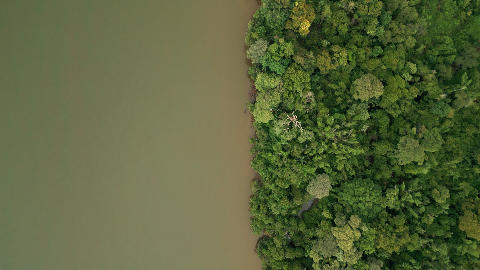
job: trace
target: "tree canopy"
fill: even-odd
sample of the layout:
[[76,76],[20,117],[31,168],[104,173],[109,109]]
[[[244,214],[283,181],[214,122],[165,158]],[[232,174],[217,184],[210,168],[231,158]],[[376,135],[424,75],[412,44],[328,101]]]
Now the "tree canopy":
[[329,195],[329,192],[332,188],[328,175],[324,174],[316,176],[316,179],[312,180],[307,187],[307,192],[312,195],[319,199],[320,199]]
[[366,101],[372,98],[376,98],[380,97],[383,93],[383,86],[381,82],[376,77],[371,74],[366,74],[361,77],[353,82],[352,87],[354,89],[355,93],[353,97],[362,101]]
[[480,1],[322,0],[263,0],[249,24],[246,35],[247,57],[253,62],[248,72],[257,91],[254,100],[247,106],[254,117],[255,136],[251,139],[253,159],[250,165],[259,174],[252,182],[252,195],[249,202],[252,232],[260,237],[255,250],[262,260],[262,268],[270,270],[338,269],[347,270],[480,269],[480,129]]

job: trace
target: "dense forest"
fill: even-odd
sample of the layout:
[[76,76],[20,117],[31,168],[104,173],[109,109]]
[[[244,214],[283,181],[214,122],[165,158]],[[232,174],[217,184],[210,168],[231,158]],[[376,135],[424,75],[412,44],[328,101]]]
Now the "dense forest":
[[251,227],[254,234],[260,236],[255,248],[264,269],[324,270],[343,269],[480,269],[480,106],[480,0],[356,0],[348,1],[318,0],[264,0],[248,25],[245,42],[248,47],[247,56],[253,63],[248,72],[254,84],[252,94],[256,99],[247,106],[254,117],[255,137],[251,139],[253,159],[251,163],[258,176],[251,182],[252,195],[250,201]]

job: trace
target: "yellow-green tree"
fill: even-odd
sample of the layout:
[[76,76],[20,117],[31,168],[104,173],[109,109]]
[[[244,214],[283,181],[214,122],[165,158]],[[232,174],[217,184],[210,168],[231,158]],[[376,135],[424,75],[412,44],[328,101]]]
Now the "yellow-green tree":
[[325,236],[313,242],[313,245],[311,250],[309,254],[310,256],[314,261],[316,263],[325,258],[329,258],[337,255],[339,251],[336,238],[330,233]]
[[361,235],[360,231],[357,229],[361,221],[359,217],[355,215],[350,217],[349,223],[342,227],[333,227],[331,230],[337,241],[338,246],[345,252],[350,250],[353,246],[354,241],[358,240]]
[[332,64],[332,60],[328,52],[329,51],[323,50],[316,58],[316,64],[322,74],[326,74],[330,71],[328,70],[334,69],[337,67],[333,65]]
[[[462,204],[462,208],[464,211],[464,215],[459,218],[459,229],[466,232],[467,236],[471,238],[473,238],[479,241],[480,241],[480,224],[478,215],[479,211],[478,207],[474,207],[476,206],[469,200],[471,202],[466,202]],[[476,215],[474,211],[478,213]]]
[[332,53],[333,51],[334,58],[336,62],[337,66],[345,66],[347,63],[347,58],[348,54],[345,48],[343,48],[337,45],[333,45],[331,48]]
[[315,18],[315,11],[313,7],[303,2],[296,2],[294,8],[293,8],[290,16],[291,20],[287,21],[285,28],[294,30],[300,33],[301,36],[306,36],[309,32],[309,28],[311,24]]
[[355,3],[355,7],[357,8],[357,13],[362,16],[368,16],[377,17],[381,14],[381,10],[383,5],[381,1],[371,0],[363,0]]
[[333,58],[327,50],[323,50],[316,58],[316,66],[321,70],[319,71],[323,74],[327,74],[330,70],[335,69],[340,66],[345,66],[347,63],[347,55],[348,57],[347,51],[343,48],[337,45],[333,45],[331,48],[331,52],[333,53]]
[[383,222],[379,222],[377,229],[377,233],[375,241],[376,248],[380,249],[384,249],[388,253],[399,252],[401,248],[407,244],[410,240],[410,236],[409,227],[405,224],[406,220],[404,216],[398,216],[392,217],[386,211],[381,213],[380,218]]

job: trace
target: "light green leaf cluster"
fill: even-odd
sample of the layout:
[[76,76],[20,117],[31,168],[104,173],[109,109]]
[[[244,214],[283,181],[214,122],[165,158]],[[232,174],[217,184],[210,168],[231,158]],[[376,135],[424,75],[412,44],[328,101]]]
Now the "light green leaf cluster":
[[258,91],[263,92],[267,92],[267,91],[277,87],[277,86],[281,85],[282,82],[281,77],[272,74],[266,73],[259,73],[256,80],[255,85]]
[[268,92],[259,92],[257,96],[257,100],[255,104],[255,107],[252,113],[255,117],[255,121],[262,123],[266,123],[274,119],[272,111],[281,101],[281,92],[273,90]]
[[449,189],[443,186],[438,186],[438,187],[433,189],[432,192],[432,196],[435,200],[437,203],[442,204],[446,203],[446,201],[450,196]]
[[325,174],[321,174],[316,177],[316,179],[312,180],[307,187],[307,192],[312,195],[319,199],[320,199],[329,195],[329,192],[332,188],[330,180],[328,175]]
[[374,75],[370,74],[366,74],[361,77],[353,82],[352,87],[355,92],[353,97],[362,101],[367,101],[372,98],[376,98],[380,97],[383,93],[383,85]]
[[476,240],[480,241],[480,227],[479,216],[473,212],[469,210],[464,211],[464,215],[459,218],[459,229],[466,232],[467,236]]
[[303,91],[307,91],[311,89],[310,80],[310,75],[306,72],[298,65],[298,64],[294,63],[289,66],[283,76],[284,86],[286,90],[296,96],[300,96],[303,92]]
[[262,39],[258,39],[247,51],[247,57],[252,60],[253,64],[261,62],[262,58],[265,54],[269,45],[268,41]]
[[353,247],[354,241],[356,241],[360,238],[361,234],[359,230],[357,229],[359,225],[360,220],[359,216],[353,215],[350,220],[345,226],[341,227],[333,227],[331,230],[337,241],[339,248],[345,252],[348,252]]
[[260,73],[257,77],[256,83],[255,84],[258,92],[252,113],[254,116],[256,121],[260,123],[266,123],[274,119],[272,111],[281,102],[281,98],[283,90],[281,78],[278,76],[266,73]]

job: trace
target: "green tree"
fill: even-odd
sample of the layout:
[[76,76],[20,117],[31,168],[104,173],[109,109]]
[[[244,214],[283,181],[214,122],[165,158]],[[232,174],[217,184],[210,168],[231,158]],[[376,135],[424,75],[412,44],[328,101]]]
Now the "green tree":
[[276,107],[281,101],[281,96],[284,90],[282,86],[281,77],[266,73],[261,73],[257,75],[255,84],[258,91],[255,104],[249,107],[257,122],[262,123],[266,123],[274,119],[272,109]]
[[258,39],[247,51],[247,57],[252,60],[252,64],[261,63],[262,59],[266,52],[268,47],[268,41],[262,39]]
[[344,66],[347,64],[348,54],[345,48],[343,48],[337,45],[333,45],[331,48],[334,58],[333,58],[335,61],[337,66]]
[[398,149],[396,150],[395,155],[400,165],[405,165],[415,161],[420,165],[422,165],[425,157],[425,150],[423,146],[419,144],[419,141],[409,136],[402,136],[398,144]]
[[348,206],[352,208],[354,212],[362,215],[363,216],[373,216],[380,211],[383,203],[381,188],[372,181],[365,179],[354,179],[354,180],[342,183],[341,187],[337,192],[337,196],[338,202],[346,207]]
[[410,234],[409,227],[405,224],[406,220],[405,216],[400,215],[392,217],[387,212],[383,212],[378,225],[377,229],[377,236],[375,242],[377,249],[382,249],[391,254],[391,253],[395,252],[399,253],[400,249],[404,247],[410,240]]
[[370,118],[369,111],[368,113],[369,104],[367,103],[360,103],[358,104],[353,104],[347,112],[347,114],[353,116],[353,119],[356,120],[364,121]]
[[384,92],[381,100],[379,105],[387,112],[393,116],[396,117],[402,113],[410,111],[412,107],[412,103],[414,98],[418,95],[419,91],[415,86],[410,86],[400,75],[388,76]]
[[344,251],[343,256],[343,261],[349,265],[355,265],[359,260],[362,256],[363,254],[360,250],[359,252],[355,246],[350,249],[346,251]]
[[261,9],[264,16],[265,22],[265,26],[271,31],[269,31],[271,35],[280,35],[284,28],[285,24],[289,17],[289,10],[285,8],[285,5],[289,5],[289,0],[277,1],[268,0],[263,2],[259,9]]
[[284,86],[287,91],[284,92],[284,97],[291,99],[300,98],[304,90],[305,91],[309,91],[311,88],[310,79],[310,75],[306,72],[296,63],[292,63],[287,69],[283,76]]
[[376,17],[380,16],[382,7],[382,3],[381,1],[373,0],[367,0],[365,1],[359,1],[356,3],[357,9],[357,13],[362,16],[369,16]]
[[314,72],[316,65],[316,59],[314,55],[313,56],[313,52],[304,50],[301,50],[293,57],[295,62],[301,66],[304,70],[310,74]]
[[479,65],[479,63],[476,59],[480,57],[480,54],[474,46],[470,46],[466,48],[465,49],[462,54],[456,57],[455,62],[457,65],[461,65],[464,68],[470,68],[475,67]]
[[274,0],[279,4],[281,4],[283,8],[286,8],[290,6],[290,0]]
[[374,46],[373,50],[372,51],[372,57],[376,57],[383,53],[383,50],[381,46]]
[[266,92],[277,87],[277,86],[281,85],[282,82],[281,77],[277,76],[273,74],[265,73],[259,73],[254,84],[259,92]]
[[331,69],[335,69],[336,67],[333,63],[332,65],[332,60],[328,52],[329,51],[323,50],[320,54],[316,56],[316,66],[321,70],[319,71],[323,74],[327,74]]
[[332,261],[334,262],[322,264],[316,263],[313,264],[313,269],[316,270],[351,270],[351,268],[349,269],[345,269],[345,267],[342,267],[341,263],[337,260]]
[[289,42],[285,42],[283,38],[281,38],[276,42],[271,44],[268,48],[265,54],[262,59],[262,63],[264,67],[266,67],[280,75],[284,73],[286,69],[291,62],[291,57],[294,53],[293,45]]
[[307,187],[307,192],[319,199],[320,199],[329,195],[329,192],[332,188],[331,183],[329,177],[325,174],[321,174],[316,177],[316,179],[312,180]]
[[455,100],[452,107],[454,110],[458,110],[464,107],[468,107],[472,105],[473,103],[473,99],[469,97],[468,93],[464,90],[459,90],[461,91],[457,91],[455,94],[456,99]]
[[333,56],[332,58],[327,50],[322,50],[316,57],[316,65],[320,70],[322,74],[327,74],[331,70],[337,69],[340,66],[345,66],[347,63],[348,54],[345,48],[343,48],[337,45],[332,45],[331,50]]
[[356,245],[359,249],[361,251],[366,254],[374,254],[376,250],[375,249],[375,245],[376,231],[374,228],[370,227],[365,224],[361,224],[360,228],[362,232],[360,233],[362,234],[360,238],[357,242]]
[[440,129],[436,128],[432,128],[434,129],[427,129],[423,134],[422,146],[424,147],[425,151],[431,152],[435,152],[441,149],[441,147],[444,142],[444,141],[441,134],[440,133]]
[[313,242],[312,248],[309,254],[309,255],[313,260],[316,264],[317,263],[321,260],[332,257],[333,256],[337,256],[337,255],[340,251],[338,247],[336,238],[330,233],[327,234],[327,235]]
[[265,92],[258,92],[255,105],[254,104],[254,109],[252,113],[256,121],[260,123],[266,123],[274,119],[273,112],[273,108],[277,107],[277,106],[281,101],[282,89],[279,87],[276,88],[278,89]]
[[354,241],[356,241],[360,238],[361,234],[359,230],[357,229],[361,221],[359,217],[355,215],[351,216],[349,222],[345,226],[341,227],[332,227],[331,231],[333,235],[336,239],[338,245],[340,249],[346,252],[350,251],[354,245]]
[[368,260],[369,269],[372,270],[381,270],[383,266],[383,262],[377,259],[372,257],[368,257],[367,262]]
[[438,187],[433,189],[432,192],[432,196],[438,204],[445,204],[447,199],[451,196],[450,195],[449,189],[443,186],[438,186]]
[[366,74],[361,77],[353,82],[352,87],[355,92],[353,97],[362,101],[366,101],[372,98],[376,98],[380,97],[383,93],[383,84],[376,77],[371,74]]
[[434,102],[430,103],[430,112],[439,116],[440,117],[444,117],[448,114],[450,110],[450,106],[446,103],[442,101],[437,101],[439,102]]

